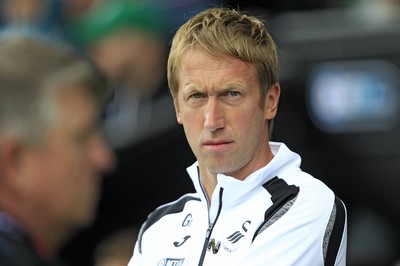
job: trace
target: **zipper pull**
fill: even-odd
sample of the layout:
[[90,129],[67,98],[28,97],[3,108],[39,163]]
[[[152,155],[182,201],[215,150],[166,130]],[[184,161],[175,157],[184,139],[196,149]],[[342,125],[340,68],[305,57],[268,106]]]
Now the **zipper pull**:
[[210,236],[213,225],[214,224],[210,223],[206,232],[206,239],[208,240]]
[[210,251],[210,250],[214,253],[212,254],[217,254],[219,250],[219,248],[221,244],[221,242],[219,241],[216,243],[215,239],[208,240],[210,239],[210,235],[213,227],[213,224],[211,223],[208,228],[206,232],[206,243],[208,242],[207,246],[207,250]]

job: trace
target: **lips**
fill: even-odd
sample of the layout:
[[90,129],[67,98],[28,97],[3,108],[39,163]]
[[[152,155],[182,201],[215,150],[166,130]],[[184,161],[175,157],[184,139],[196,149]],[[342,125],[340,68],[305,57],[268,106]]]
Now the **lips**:
[[233,142],[234,141],[224,140],[209,140],[211,141],[206,141],[202,144],[205,145],[216,145],[229,144]]
[[231,144],[233,143],[233,141],[225,140],[214,140],[210,141],[207,141],[203,143],[203,146],[210,150],[219,151],[221,151],[225,149]]

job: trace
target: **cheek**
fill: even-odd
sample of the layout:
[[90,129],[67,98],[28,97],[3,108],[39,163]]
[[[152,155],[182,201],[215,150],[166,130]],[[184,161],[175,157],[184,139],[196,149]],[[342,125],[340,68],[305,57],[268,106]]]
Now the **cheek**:
[[65,147],[63,149],[56,152],[49,153],[47,157],[43,162],[42,167],[42,177],[43,187],[49,191],[55,191],[55,193],[59,193],[59,195],[54,195],[55,199],[56,198],[68,197],[69,194],[71,198],[75,194],[75,190],[79,190],[80,176],[84,172],[82,167],[83,161],[79,154],[74,154],[71,148]]
[[184,132],[187,140],[189,144],[193,151],[194,150],[196,149],[196,145],[198,138],[199,140],[200,133],[198,133],[194,128],[196,127],[184,123],[183,126]]
[[200,135],[204,125],[204,121],[203,117],[200,112],[200,111],[196,112],[192,112],[180,113],[180,115],[178,115],[178,122],[182,124],[186,135],[189,140],[189,138],[194,139],[198,139]]
[[35,200],[35,204],[43,213],[43,215],[59,216],[59,212],[65,209],[65,199],[68,195],[69,189],[66,183],[66,178],[65,173],[61,172],[57,164],[54,163],[54,160],[45,160],[46,162],[40,164],[35,173],[34,188],[30,197]]
[[37,193],[42,195],[42,205],[56,216],[62,219],[81,220],[87,220],[91,219],[92,212],[98,200],[100,191],[100,179],[91,175],[87,175],[78,158],[74,158],[77,160],[72,160],[68,163],[53,160],[53,165],[47,167],[45,173],[42,177],[41,186],[38,190]]
[[[70,175],[72,179],[74,177],[73,173],[77,172],[80,167],[79,164],[79,154],[75,154],[70,151],[71,150],[67,148],[62,151],[63,152],[54,153],[54,154],[48,161],[52,163],[50,164],[49,162],[48,170],[55,176],[66,176]],[[61,177],[60,179],[63,180]]]
[[262,112],[257,110],[252,110],[250,111],[244,112],[236,115],[235,119],[236,123],[236,129],[239,130],[238,134],[240,134],[241,139],[245,140],[248,143],[252,143],[254,142],[259,143],[259,141],[262,137],[266,131],[266,123]]

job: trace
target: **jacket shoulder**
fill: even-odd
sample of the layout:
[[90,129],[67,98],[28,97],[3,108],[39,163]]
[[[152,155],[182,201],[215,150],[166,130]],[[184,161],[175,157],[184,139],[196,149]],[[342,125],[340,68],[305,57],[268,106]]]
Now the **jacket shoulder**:
[[191,201],[201,201],[201,199],[200,198],[190,194],[188,194],[183,196],[177,200],[176,201],[165,204],[157,208],[151,213],[149,215],[145,223],[146,226],[147,224],[147,228],[154,224],[155,223],[163,217],[170,214],[178,213],[182,212],[186,204],[187,203]]
[[162,218],[168,215],[182,212],[184,210],[185,206],[188,202],[197,201],[201,201],[200,197],[194,196],[197,194],[186,194],[177,200],[166,204],[162,205],[149,214],[145,222],[142,226],[141,228],[138,236],[139,252],[141,252],[141,245],[142,237],[145,231],[160,220]]

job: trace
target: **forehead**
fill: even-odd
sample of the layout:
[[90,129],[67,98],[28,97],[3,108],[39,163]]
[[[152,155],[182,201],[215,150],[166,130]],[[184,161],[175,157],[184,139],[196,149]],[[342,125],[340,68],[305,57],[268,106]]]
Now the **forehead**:
[[212,71],[221,67],[227,67],[235,65],[235,67],[246,68],[252,70],[252,65],[241,60],[228,55],[224,56],[225,55],[212,55],[209,53],[198,48],[194,48],[186,51],[184,53],[181,60],[181,70],[194,69],[202,68],[203,69]]
[[180,82],[180,85],[185,85],[186,82],[190,82],[194,80],[199,80],[199,79],[217,82],[251,82],[256,79],[256,71],[252,65],[236,58],[227,56],[225,57],[216,57],[197,49],[187,50],[182,58],[181,65],[178,75],[178,78]]

